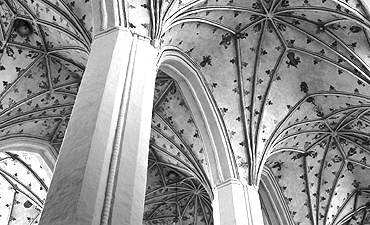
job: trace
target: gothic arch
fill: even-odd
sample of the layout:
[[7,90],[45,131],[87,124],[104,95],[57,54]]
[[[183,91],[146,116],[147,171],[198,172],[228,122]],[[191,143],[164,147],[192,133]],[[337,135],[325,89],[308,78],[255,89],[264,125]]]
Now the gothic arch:
[[161,51],[158,63],[158,68],[166,73],[176,80],[183,92],[191,110],[194,114],[195,120],[199,127],[200,132],[204,142],[208,158],[212,176],[210,180],[213,186],[217,185],[230,178],[238,177],[238,173],[236,168],[235,161],[224,127],[220,124],[220,116],[218,115],[214,100],[211,98],[201,74],[195,65],[187,55],[181,50],[175,47],[166,47]]
[[282,194],[279,188],[279,186],[275,180],[273,175],[269,168],[265,167],[264,166],[259,184],[259,192],[261,203],[262,209],[264,216],[264,220],[267,221],[266,225],[292,225],[295,223],[289,219],[288,214],[289,210],[285,202]]
[[49,142],[42,140],[34,138],[22,137],[11,137],[13,138],[1,139],[0,142],[0,152],[5,152],[10,150],[13,151],[20,151],[36,153],[42,157],[42,158],[50,169],[52,172],[56,163],[57,155],[58,154],[56,150]]
[[0,224],[38,224],[47,194],[52,176],[52,172],[56,159],[56,151],[50,144],[44,141],[33,138],[21,137],[2,139],[0,142],[0,201],[1,205],[0,216]]

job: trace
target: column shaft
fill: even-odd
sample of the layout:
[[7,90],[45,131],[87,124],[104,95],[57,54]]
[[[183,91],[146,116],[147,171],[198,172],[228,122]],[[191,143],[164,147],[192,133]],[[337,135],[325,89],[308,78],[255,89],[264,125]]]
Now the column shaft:
[[226,224],[231,225],[263,225],[263,220],[260,202],[258,192],[256,188],[251,186],[244,186],[239,180],[235,179],[230,179],[225,182],[217,186],[214,191],[213,212],[215,225],[222,225]]
[[156,51],[150,44],[148,40],[142,40],[127,30],[115,29],[96,38],[93,43],[92,48],[85,72],[55,169],[51,185],[40,221],[40,225],[65,225],[76,224],[80,225],[103,224],[111,220],[119,215],[121,220],[120,225],[124,221],[134,221],[126,224],[140,224],[142,219],[146,180],[146,174],[150,129],[150,125],[155,76]]

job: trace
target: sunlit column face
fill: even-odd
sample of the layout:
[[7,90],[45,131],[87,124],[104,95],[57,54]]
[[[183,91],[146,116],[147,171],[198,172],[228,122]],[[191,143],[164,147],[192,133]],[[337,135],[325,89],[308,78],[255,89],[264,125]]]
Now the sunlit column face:
[[38,224],[39,217],[45,201],[47,192],[51,179],[51,171],[39,154],[30,152],[18,151],[9,151],[5,152],[0,152],[0,224],[13,224],[26,225]]

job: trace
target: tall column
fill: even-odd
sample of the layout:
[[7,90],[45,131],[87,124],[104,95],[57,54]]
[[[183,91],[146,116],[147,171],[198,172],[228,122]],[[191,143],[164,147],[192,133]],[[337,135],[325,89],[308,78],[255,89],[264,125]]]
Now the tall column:
[[105,33],[98,35],[92,44],[92,48],[66,134],[55,168],[53,177],[40,222],[41,225],[141,224],[143,215],[147,168],[147,162],[153,97],[156,72],[155,66],[157,52],[150,44],[148,40],[139,37],[124,29],[116,28]]
[[219,185],[214,189],[213,211],[214,223],[216,225],[263,225],[263,220],[261,206],[258,191],[255,187],[251,186],[244,186],[239,180],[235,179],[230,179]]

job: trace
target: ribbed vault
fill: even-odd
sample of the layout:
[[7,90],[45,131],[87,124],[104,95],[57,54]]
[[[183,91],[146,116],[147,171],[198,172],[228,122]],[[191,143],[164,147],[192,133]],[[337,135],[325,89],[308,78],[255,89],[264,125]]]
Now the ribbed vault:
[[[51,154],[56,157],[59,151],[75,100],[87,59],[91,40],[90,33],[86,31],[81,20],[77,19],[66,3],[58,1],[37,1],[19,0],[11,1],[1,0],[0,6],[0,140],[27,140],[34,143],[41,143],[46,146],[50,146]],[[51,177],[50,169],[39,155],[31,152],[19,151],[15,149],[0,153],[0,224],[38,224],[40,215],[46,196]],[[21,36],[14,27],[17,20],[27,21],[31,25],[33,33],[29,36]],[[23,146],[23,151],[27,147]]]
[[[161,46],[176,49],[191,59],[201,72],[216,105],[236,160],[240,176],[246,183],[257,184],[265,163],[271,169],[288,204],[286,210],[292,224],[367,224],[368,219],[365,213],[369,208],[367,201],[368,179],[368,119],[370,60],[369,36],[370,24],[368,7],[360,0],[259,0],[242,1],[235,0],[177,1],[162,2],[162,9],[156,19],[160,18],[155,30],[162,39]],[[135,5],[136,10],[142,6]]]
[[[156,81],[156,87],[154,93],[152,124],[148,170],[148,177],[146,195],[144,219],[144,224],[178,224],[185,225],[190,224],[203,224],[208,225],[213,224],[212,207],[212,192],[209,180],[210,173],[209,168],[208,161],[205,154],[203,142],[186,99],[178,85],[177,82],[161,71],[159,71]],[[168,176],[171,172],[178,175],[175,179]]]
[[[176,12],[169,11],[163,25],[164,32],[162,45],[176,46],[190,56],[199,66],[223,118],[233,150],[238,162],[240,174],[252,183],[256,182],[262,167],[271,150],[270,141],[275,129],[303,98],[310,94],[318,95],[335,91],[351,94],[367,95],[369,51],[368,34],[369,22],[366,18],[365,6],[361,4],[345,3],[330,1],[300,1],[207,1],[199,3],[193,2],[184,5]],[[249,172],[244,164],[252,159]],[[174,2],[172,8],[178,7]]]
[[[368,178],[370,143],[369,129],[370,121],[370,85],[369,10],[362,0],[259,0],[153,1],[126,1],[128,25],[134,32],[153,38],[161,38],[160,47],[170,47],[184,53],[198,67],[226,131],[225,137],[233,151],[240,178],[246,183],[257,185],[263,168],[265,164],[273,173],[286,202],[286,211],[294,224],[368,224]],[[25,137],[39,139],[54,146],[56,156],[62,141],[89,52],[92,32],[92,7],[90,1],[24,0],[1,0],[0,5],[1,24],[0,99],[0,139]],[[145,219],[149,224],[158,221],[172,221],[193,214],[185,223],[211,224],[210,197],[203,197],[210,194],[208,161],[203,152],[202,141],[184,97],[175,81],[160,72],[156,85],[149,161],[147,198]],[[23,37],[14,32],[13,25],[16,18],[31,22],[34,32],[30,37]],[[176,182],[167,179],[166,174],[171,170],[176,171],[182,181]],[[180,187],[184,193],[183,200],[174,200],[174,196],[179,197]]]
[[[1,27],[1,45],[0,80],[0,139],[23,137],[38,139],[46,142],[55,147],[56,154],[60,147],[82,76],[88,56],[90,41],[90,37],[81,24],[70,11],[67,5],[58,1],[24,1],[0,1]],[[13,27],[15,19],[22,19],[29,22],[33,29],[32,35],[27,37],[19,35]]]
[[[283,193],[285,202],[289,206],[293,220],[305,224],[366,224],[370,219],[367,213],[369,206],[368,192],[370,186],[368,173],[370,168],[369,161],[369,116],[368,99],[361,96],[345,96],[346,101],[340,104],[341,95],[326,95],[315,97],[313,103],[310,96],[301,104],[300,108],[321,106],[326,116],[308,120],[292,123],[288,125],[278,133],[273,145],[274,151],[279,152],[269,158],[267,165],[275,175],[281,187],[277,189]],[[322,100],[330,100],[334,103],[322,105]],[[353,104],[361,101],[360,105]]]
[[[158,161],[155,155],[155,151],[151,149],[149,157],[148,180],[145,204],[144,220],[144,224],[200,224],[213,224],[212,207],[211,201],[209,194],[199,180],[188,174],[178,170],[171,165],[167,167],[164,162]],[[178,176],[175,180],[168,177],[168,173],[176,171]]]

